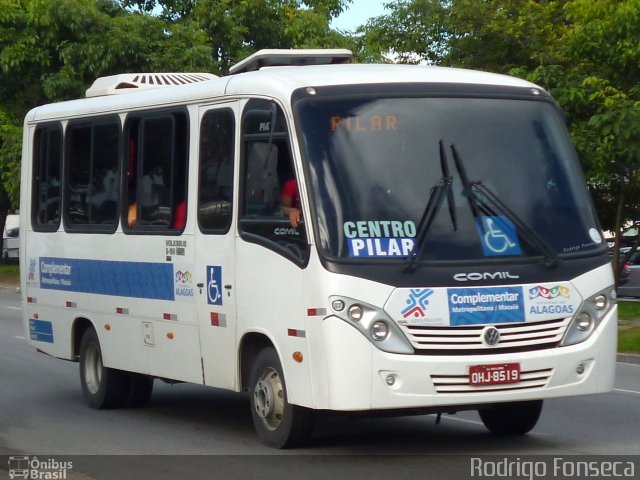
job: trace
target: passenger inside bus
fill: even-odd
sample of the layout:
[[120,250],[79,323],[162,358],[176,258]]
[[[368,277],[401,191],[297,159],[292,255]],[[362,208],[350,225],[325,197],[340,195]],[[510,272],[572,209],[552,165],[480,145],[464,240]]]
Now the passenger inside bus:
[[299,226],[301,219],[301,204],[297,179],[293,178],[285,181],[281,189],[281,209],[284,216],[288,217],[291,224],[295,229]]

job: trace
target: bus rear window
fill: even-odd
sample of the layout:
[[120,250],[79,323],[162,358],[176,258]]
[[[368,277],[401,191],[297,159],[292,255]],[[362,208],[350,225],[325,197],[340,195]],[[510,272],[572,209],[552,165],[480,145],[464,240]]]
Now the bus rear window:
[[54,231],[58,229],[60,222],[61,192],[62,130],[60,124],[39,125],[36,129],[34,138],[32,210],[31,215],[33,228],[37,231]]

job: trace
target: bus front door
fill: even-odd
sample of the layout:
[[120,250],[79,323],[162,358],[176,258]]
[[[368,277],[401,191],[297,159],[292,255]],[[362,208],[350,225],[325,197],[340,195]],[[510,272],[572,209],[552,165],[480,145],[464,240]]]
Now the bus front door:
[[200,119],[197,200],[198,232],[196,241],[199,331],[204,383],[211,386],[229,389],[235,389],[236,369],[235,349],[236,337],[235,274],[234,262],[235,240],[232,206],[233,202],[236,128],[235,115],[237,108],[235,102],[221,105],[200,108],[199,115]]

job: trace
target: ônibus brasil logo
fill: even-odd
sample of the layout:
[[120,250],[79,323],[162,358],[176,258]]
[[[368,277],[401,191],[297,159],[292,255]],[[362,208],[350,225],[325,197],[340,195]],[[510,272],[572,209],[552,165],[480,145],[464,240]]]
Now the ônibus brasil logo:
[[60,461],[55,459],[49,458],[43,460],[37,457],[23,456],[11,456],[8,458],[9,476],[11,480],[20,478],[25,479],[38,479],[65,480],[69,471],[73,469],[73,463],[70,461]]

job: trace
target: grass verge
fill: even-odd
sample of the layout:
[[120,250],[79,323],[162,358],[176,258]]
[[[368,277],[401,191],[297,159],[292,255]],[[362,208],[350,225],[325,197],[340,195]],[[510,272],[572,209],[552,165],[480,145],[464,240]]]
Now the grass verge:
[[16,263],[0,263],[0,284],[17,285],[19,282],[19,265]]
[[618,345],[618,352],[623,353],[636,353],[640,354],[640,302],[618,301],[619,322]]

